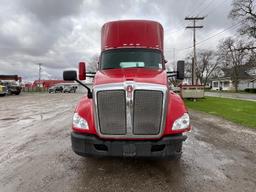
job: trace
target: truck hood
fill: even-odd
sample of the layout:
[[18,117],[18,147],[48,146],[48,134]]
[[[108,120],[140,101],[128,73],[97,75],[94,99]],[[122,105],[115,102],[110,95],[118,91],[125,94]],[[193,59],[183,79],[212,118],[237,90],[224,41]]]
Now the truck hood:
[[94,83],[94,85],[106,84],[111,83],[118,83],[126,81],[133,81],[143,83],[151,83],[158,84],[167,85],[167,78],[166,71],[164,70],[151,69],[139,68],[127,68],[123,69],[111,69],[98,71],[95,76]]

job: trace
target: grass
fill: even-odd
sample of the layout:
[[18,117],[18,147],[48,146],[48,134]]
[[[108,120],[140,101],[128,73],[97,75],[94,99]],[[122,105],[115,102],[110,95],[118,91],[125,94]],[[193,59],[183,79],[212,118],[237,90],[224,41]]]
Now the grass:
[[195,102],[191,100],[185,100],[187,107],[196,110],[206,112],[213,115],[219,116],[238,124],[254,128],[256,129],[256,102],[231,99],[214,97],[207,97],[204,99],[200,99]]

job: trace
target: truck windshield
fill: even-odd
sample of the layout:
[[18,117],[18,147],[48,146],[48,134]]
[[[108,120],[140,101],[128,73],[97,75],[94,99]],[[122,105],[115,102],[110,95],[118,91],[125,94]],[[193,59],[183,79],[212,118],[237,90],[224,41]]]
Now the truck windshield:
[[132,49],[124,48],[126,49],[121,49],[109,50],[102,53],[100,63],[101,69],[106,69],[125,68],[145,68],[162,69],[163,67],[162,56],[161,52],[157,50],[147,49]]

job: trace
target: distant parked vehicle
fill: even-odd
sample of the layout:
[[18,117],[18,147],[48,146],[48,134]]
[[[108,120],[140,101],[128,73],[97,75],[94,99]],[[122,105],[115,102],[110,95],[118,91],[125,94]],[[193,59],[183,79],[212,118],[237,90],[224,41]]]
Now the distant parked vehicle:
[[13,94],[18,95],[20,94],[22,89],[21,84],[21,77],[18,77],[18,75],[0,75],[1,85],[5,87],[5,90],[6,94],[11,95]]
[[77,88],[77,86],[65,86],[63,92],[66,93],[75,93]]
[[5,85],[7,88],[7,92],[9,95],[16,94],[14,95],[19,95],[21,92],[22,88],[18,83],[14,82],[6,82]]
[[61,85],[55,85],[51,87],[48,89],[49,94],[50,93],[62,93],[63,91],[63,86]]
[[7,94],[7,90],[6,86],[4,86],[0,84],[0,96],[5,96]]

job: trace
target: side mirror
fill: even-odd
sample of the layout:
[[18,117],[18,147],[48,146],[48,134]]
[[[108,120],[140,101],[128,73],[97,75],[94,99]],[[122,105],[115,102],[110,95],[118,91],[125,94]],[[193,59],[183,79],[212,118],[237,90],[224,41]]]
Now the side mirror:
[[86,66],[85,62],[80,62],[79,65],[79,80],[85,80],[86,78]]
[[77,78],[77,72],[75,70],[71,70],[69,71],[64,71],[63,74],[63,80],[72,81],[76,80]]
[[184,79],[184,69],[185,61],[181,60],[177,62],[177,79],[182,80]]

